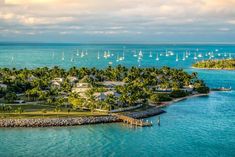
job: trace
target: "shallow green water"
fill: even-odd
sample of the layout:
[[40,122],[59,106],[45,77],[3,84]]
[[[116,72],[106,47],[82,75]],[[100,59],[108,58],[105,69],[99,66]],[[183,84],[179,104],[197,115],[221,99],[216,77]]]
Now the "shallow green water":
[[[217,92],[211,93],[209,97],[203,97],[193,98],[179,102],[166,108],[167,113],[161,116],[161,126],[156,126],[157,117],[148,118],[148,120],[153,122],[155,126],[148,128],[132,128],[126,125],[120,123],[114,124],[107,124],[54,128],[0,128],[0,157],[17,156],[53,156],[57,157],[68,156],[153,156],[165,157],[168,156],[192,157],[205,156],[212,157],[216,156],[227,157],[235,157],[235,91],[230,92]],[[51,54],[49,50],[58,51],[58,54],[65,50],[69,53],[75,48],[92,49],[86,59],[77,58],[80,62],[71,63],[69,59],[62,62],[54,60],[56,64],[67,68],[75,64],[79,66],[94,66],[102,68],[108,65],[109,60],[101,59],[96,61],[97,50],[103,49],[107,47],[114,49],[122,49],[123,45],[46,45],[47,46],[34,45],[14,46],[4,45],[0,47],[0,67],[17,65],[18,68],[26,66],[31,68],[45,65],[52,66],[51,62],[47,60]],[[217,71],[199,70],[191,69],[190,66],[193,61],[193,56],[186,61],[175,62],[175,56],[167,57],[162,57],[158,63],[153,59],[147,57],[149,49],[165,50],[167,48],[179,53],[189,49],[192,51],[199,47],[199,51],[205,52],[219,49],[219,52],[226,51],[235,52],[235,46],[230,46],[218,45],[214,46],[202,45],[196,45],[187,46],[181,45],[177,46],[161,45],[156,46],[150,45],[126,45],[126,49],[146,49],[146,58],[143,59],[142,66],[158,66],[167,65],[173,67],[180,67],[189,72],[197,71],[201,79],[202,77],[210,87],[216,87],[223,86],[227,87],[232,86],[235,90],[235,72],[231,71]],[[138,64],[131,54],[126,53],[126,59],[121,64],[129,66]],[[15,55],[13,64],[6,61],[6,58],[10,58]]]

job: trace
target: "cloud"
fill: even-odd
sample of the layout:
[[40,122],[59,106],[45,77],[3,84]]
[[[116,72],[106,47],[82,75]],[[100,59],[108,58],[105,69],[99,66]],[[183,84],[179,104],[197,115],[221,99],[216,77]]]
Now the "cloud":
[[[25,0],[0,0],[0,27],[9,30],[1,33],[18,38],[22,38],[28,34],[35,35],[40,34],[56,40],[61,35],[72,35],[76,38],[80,39],[87,35],[94,36],[90,38],[95,41],[95,36],[103,37],[102,36],[113,38],[120,40],[124,39],[128,36],[135,39],[143,37],[143,40],[149,40],[150,38],[159,39],[164,38],[164,35],[171,34],[166,38],[180,40],[185,37],[186,38],[187,33],[191,35],[192,40],[198,40],[198,34],[202,34],[202,32],[213,40],[219,31],[221,35],[226,36],[226,33],[234,34],[234,29],[231,25],[235,24],[234,20],[230,20],[235,18],[235,0],[188,0],[186,1],[178,0],[107,0]],[[230,37],[229,40],[235,40],[235,37]],[[15,32],[20,32],[20,37]]]

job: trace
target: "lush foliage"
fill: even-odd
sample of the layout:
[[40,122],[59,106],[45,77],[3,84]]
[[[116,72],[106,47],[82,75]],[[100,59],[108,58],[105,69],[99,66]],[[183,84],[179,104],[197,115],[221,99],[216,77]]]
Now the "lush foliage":
[[224,60],[212,60],[200,61],[194,64],[193,63],[193,67],[200,68],[217,69],[235,69],[235,59],[228,59]]
[[[168,67],[164,67],[160,69],[154,68],[138,68],[134,67],[128,68],[118,65],[120,66],[114,67],[109,66],[105,69],[87,68],[79,68],[73,67],[68,70],[62,69],[58,67],[54,67],[50,69],[46,67],[33,69],[16,69],[0,68],[0,83],[8,86],[6,89],[0,88],[0,96],[3,97],[6,102],[13,102],[18,99],[22,99],[29,102],[39,101],[49,105],[53,105],[58,108],[61,106],[68,106],[72,105],[72,108],[77,109],[87,109],[91,110],[98,109],[114,109],[127,106],[132,106],[138,103],[147,103],[149,99],[154,102],[168,101],[173,98],[185,96],[187,94],[180,91],[184,86],[193,85],[198,92],[204,93],[208,92],[206,85],[202,81],[198,79],[196,73],[189,74],[181,69],[172,69]],[[104,81],[120,81],[125,83],[125,85],[116,86],[114,90],[120,96],[108,95],[104,101],[98,101],[93,94],[99,92],[101,93],[109,90],[100,84]],[[82,82],[89,83],[92,87],[90,90],[83,94],[72,93],[71,89],[75,86],[77,82]],[[169,89],[174,91],[170,94],[158,93],[156,89]],[[61,78],[62,80],[58,86],[53,85],[53,80],[56,78]],[[71,82],[70,77],[76,77],[77,81]]]

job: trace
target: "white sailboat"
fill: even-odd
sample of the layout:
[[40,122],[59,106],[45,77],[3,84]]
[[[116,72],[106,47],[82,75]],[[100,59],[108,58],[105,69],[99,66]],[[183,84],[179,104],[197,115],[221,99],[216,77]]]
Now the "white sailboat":
[[108,58],[108,54],[105,50],[104,52],[104,56],[103,56],[106,60]]
[[174,52],[170,51],[168,51],[169,55],[172,56],[174,55]]
[[81,54],[81,58],[85,57],[84,56],[84,52],[82,50]]
[[202,53],[198,54],[198,58],[202,58],[202,54],[200,54]]
[[176,54],[176,62],[178,62],[179,61],[178,54]]
[[185,61],[185,53],[183,53],[183,56],[182,60]]
[[143,56],[143,54],[141,50],[140,49],[139,56],[140,57],[142,58]]
[[194,60],[195,60],[199,59],[197,57],[196,51],[194,55]]
[[137,57],[136,51],[134,51],[133,57]]
[[73,56],[72,56],[70,61],[73,62],[74,60]]
[[125,51],[123,51],[123,56],[122,57],[124,61],[125,58]]
[[77,49],[76,57],[77,56],[79,56],[79,50]]
[[150,51],[149,57],[152,58],[152,52]]
[[157,52],[156,61],[159,61],[159,57]]
[[119,62],[119,54],[117,54],[116,62]]
[[110,56],[110,51],[108,50],[107,54],[107,58],[111,57]]
[[166,52],[165,56],[168,57],[169,55],[167,49]]
[[64,52],[62,52],[62,61],[64,61]]
[[229,53],[229,59],[232,59],[231,53]]
[[98,50],[97,58],[99,61],[100,57],[99,52]]

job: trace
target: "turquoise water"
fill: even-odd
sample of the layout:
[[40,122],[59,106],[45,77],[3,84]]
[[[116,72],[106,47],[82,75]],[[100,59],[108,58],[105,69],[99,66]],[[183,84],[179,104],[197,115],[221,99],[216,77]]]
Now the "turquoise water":
[[[166,157],[170,156],[191,157],[205,156],[212,157],[216,156],[227,157],[235,157],[235,91],[230,92],[212,92],[209,97],[198,97],[179,102],[175,104],[165,108],[166,114],[161,115],[161,125],[159,128],[156,123],[157,117],[148,118],[149,121],[153,121],[154,126],[149,128],[133,128],[119,123],[55,128],[0,128],[0,156],[6,157],[17,156],[53,156],[57,157],[68,156],[153,156]],[[145,53],[141,65],[143,67],[155,66],[159,67],[164,65],[182,68],[189,72],[198,72],[200,77],[205,80],[210,87],[217,87],[222,86],[235,88],[235,71],[218,71],[198,70],[190,68],[191,63],[195,62],[193,59],[195,53],[211,51],[219,50],[214,53],[225,53],[223,52],[235,53],[235,45],[74,45],[69,44],[59,45],[39,45],[9,45],[5,44],[0,46],[0,67],[11,67],[15,66],[18,68],[26,67],[33,68],[47,65],[48,66],[58,65],[62,67],[68,68],[72,66],[93,66],[101,68],[108,66],[108,62],[112,61],[113,65],[122,64],[128,66],[138,66],[138,62],[133,56],[133,50],[141,50]],[[167,49],[176,52],[180,56],[187,50],[193,54],[185,61],[180,60],[175,62],[175,55],[169,57],[161,56],[158,62],[155,59],[155,54]],[[102,58],[99,60],[96,59],[98,51],[109,50],[116,54],[122,55],[123,47],[125,46],[125,60],[117,63],[115,57],[107,59]],[[76,57],[72,63],[70,59],[77,52],[72,52],[77,48],[81,50],[88,50],[88,55],[83,58]],[[65,61],[61,61],[61,55],[64,50]],[[153,57],[149,58],[149,51],[152,51]],[[52,54],[54,51],[54,57],[52,60]],[[14,55],[14,61],[10,60]]]

